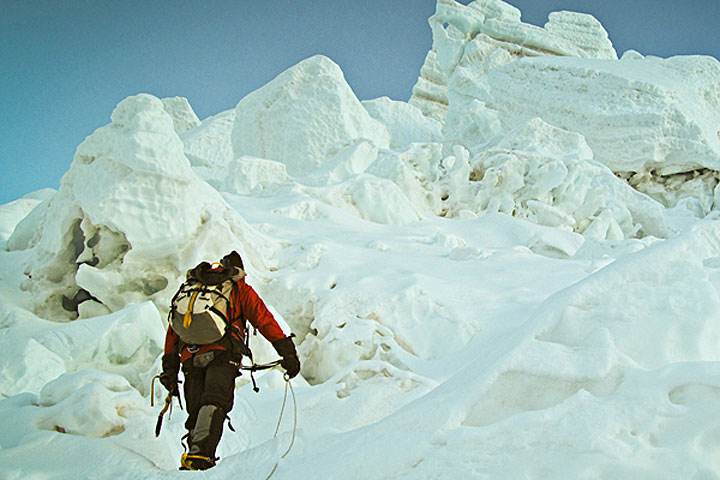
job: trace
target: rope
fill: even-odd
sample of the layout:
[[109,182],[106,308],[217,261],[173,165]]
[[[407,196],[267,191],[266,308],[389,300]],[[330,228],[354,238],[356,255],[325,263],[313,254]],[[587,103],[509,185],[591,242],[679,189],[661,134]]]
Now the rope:
[[275,464],[272,470],[266,478],[265,480],[269,480],[273,476],[277,469],[281,460],[285,458],[291,451],[295,441],[297,426],[297,403],[294,391],[290,379],[286,377],[285,380],[286,383],[284,393],[283,401],[277,425],[274,433],[273,438],[277,438],[287,401],[288,388],[290,391],[292,396],[294,408],[294,416],[292,436],[290,444],[285,452],[281,456]]

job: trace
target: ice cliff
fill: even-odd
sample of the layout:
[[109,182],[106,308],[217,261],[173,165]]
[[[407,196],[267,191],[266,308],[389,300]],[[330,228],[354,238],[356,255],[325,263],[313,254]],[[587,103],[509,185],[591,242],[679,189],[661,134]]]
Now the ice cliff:
[[720,157],[720,64],[712,57],[647,58],[631,51],[619,61],[604,29],[592,16],[569,12],[554,12],[543,29],[522,23],[518,9],[499,1],[477,1],[465,6],[451,0],[439,1],[436,13],[429,21],[433,32],[433,49],[429,52],[410,101],[428,115],[444,122],[444,139],[482,150],[505,133],[532,118],[538,118],[561,129],[581,133],[592,150],[594,158],[628,181],[635,187],[671,207],[686,195],[699,199],[705,214],[713,207]]

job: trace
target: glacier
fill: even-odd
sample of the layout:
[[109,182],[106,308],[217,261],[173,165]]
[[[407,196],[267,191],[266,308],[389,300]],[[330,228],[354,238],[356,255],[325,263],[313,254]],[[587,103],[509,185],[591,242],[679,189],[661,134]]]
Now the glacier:
[[[293,383],[297,404],[297,430],[286,411],[277,437],[272,436],[286,385],[277,370],[258,376],[259,396],[245,375],[238,378],[232,420],[237,432],[226,431],[218,449],[221,460],[211,473],[221,478],[349,478],[368,479],[485,478],[720,479],[720,421],[712,414],[720,405],[720,61],[708,56],[657,58],[630,51],[618,55],[601,23],[586,13],[554,12],[543,27],[522,23],[519,9],[500,0],[440,1],[429,23],[433,41],[409,101],[357,98],[338,64],[321,54],[304,59],[227,109],[200,120],[185,97],[159,98],[143,93],[121,100],[105,124],[82,141],[58,189],[33,192],[0,207],[0,458],[1,478],[176,478],[185,414],[176,408],[157,439],[153,429],[164,392],[150,384],[159,370],[169,301],[189,267],[237,249],[244,257],[249,279],[285,330],[295,332],[303,369]],[[259,362],[274,358],[269,344],[253,337],[251,346]],[[279,460],[295,433],[293,450]]]

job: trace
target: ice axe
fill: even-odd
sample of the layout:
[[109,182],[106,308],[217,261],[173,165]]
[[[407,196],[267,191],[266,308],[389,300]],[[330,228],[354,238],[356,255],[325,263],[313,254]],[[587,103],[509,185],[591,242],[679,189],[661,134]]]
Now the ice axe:
[[[172,400],[173,396],[177,396],[179,404],[181,409],[183,409],[182,402],[179,395],[177,391],[168,391],[168,394],[165,400],[165,403],[158,416],[156,424],[155,433],[156,437],[158,437],[160,433],[162,426],[163,418],[166,412],[170,411],[170,417],[172,414]],[[154,405],[154,381],[160,377],[160,375],[154,377],[151,383],[151,407],[155,406]]]

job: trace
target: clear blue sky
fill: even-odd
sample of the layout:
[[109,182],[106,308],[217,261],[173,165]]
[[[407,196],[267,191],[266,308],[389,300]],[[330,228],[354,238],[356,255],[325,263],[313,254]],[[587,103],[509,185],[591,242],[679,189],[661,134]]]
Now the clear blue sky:
[[[186,96],[201,119],[235,106],[242,97],[268,82],[283,70],[314,54],[323,53],[339,64],[360,100],[386,95],[397,100],[407,100],[432,41],[427,19],[435,12],[434,0],[0,0],[0,204],[42,187],[57,188],[78,144],[97,128],[108,123],[113,107],[125,97],[145,91],[160,97]],[[720,59],[720,0],[508,0],[523,12],[523,21],[543,26],[549,12],[563,9],[591,13],[602,22],[619,54],[629,49],[663,57],[681,54],[708,54]]]

